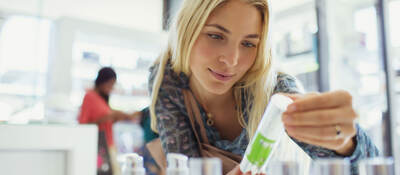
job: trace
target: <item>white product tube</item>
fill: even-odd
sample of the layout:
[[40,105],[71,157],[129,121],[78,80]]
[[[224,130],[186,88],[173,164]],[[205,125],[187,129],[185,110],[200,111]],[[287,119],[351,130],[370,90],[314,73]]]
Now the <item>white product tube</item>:
[[240,164],[240,170],[245,173],[251,171],[252,174],[261,173],[265,173],[265,168],[268,164],[269,161],[281,138],[285,131],[283,125],[281,118],[283,112],[286,112],[287,106],[293,102],[289,97],[279,94],[274,94],[271,98],[255,134],[248,145],[244,156]]

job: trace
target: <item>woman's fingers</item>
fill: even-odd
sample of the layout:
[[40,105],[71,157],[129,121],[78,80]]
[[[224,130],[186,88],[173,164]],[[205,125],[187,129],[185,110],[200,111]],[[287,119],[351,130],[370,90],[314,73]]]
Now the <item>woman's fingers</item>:
[[280,94],[284,95],[290,98],[294,101],[295,101],[302,98],[307,97],[315,96],[321,94],[317,92],[309,92],[311,93],[303,94],[296,94],[280,93]]
[[[230,171],[227,175],[251,175],[251,172],[242,173],[240,170],[240,166],[238,164],[234,169]],[[266,175],[264,174],[255,174],[258,175]]]
[[241,175],[244,174],[240,171],[240,167],[238,164],[234,169],[230,171],[227,175]]
[[283,114],[282,119],[285,125],[294,126],[315,126],[332,125],[340,123],[352,123],[356,119],[357,115],[353,108],[346,106],[346,107],[326,109],[322,109],[303,112],[288,113],[286,112]]
[[341,138],[333,140],[323,140],[311,138],[299,136],[294,136],[294,138],[300,141],[305,143],[322,147],[327,148],[333,150],[338,150],[345,146],[346,144],[351,138]]
[[347,91],[336,91],[331,92],[320,94],[309,94],[304,96],[286,95],[295,101],[287,107],[287,111],[283,113],[282,120],[285,126],[287,133],[294,138],[302,142],[323,147],[337,151],[338,153],[345,154],[351,153],[355,146],[353,139],[356,133],[356,129],[354,125],[354,120],[358,117],[352,106],[352,97]]
[[[236,167],[229,172],[228,173],[227,175],[251,175],[251,172],[242,173],[240,170],[240,166],[238,164]],[[267,174],[260,173],[255,174],[258,175],[265,175]]]
[[297,126],[285,126],[285,128],[288,134],[289,135],[296,138],[297,137],[313,139],[322,140],[320,141],[327,140],[335,140],[341,138],[353,137],[356,133],[356,130],[354,125],[350,124],[341,125],[339,124],[340,129],[340,133],[338,136],[336,125],[327,126],[321,127],[317,127]]
[[288,106],[287,112],[290,113],[295,112],[306,111],[323,108],[334,108],[334,107],[350,105],[351,107],[352,102],[352,98],[350,94],[348,92],[344,91],[336,91],[332,92],[324,93],[320,94],[316,95],[316,94],[305,96],[302,98],[296,98],[294,102]]

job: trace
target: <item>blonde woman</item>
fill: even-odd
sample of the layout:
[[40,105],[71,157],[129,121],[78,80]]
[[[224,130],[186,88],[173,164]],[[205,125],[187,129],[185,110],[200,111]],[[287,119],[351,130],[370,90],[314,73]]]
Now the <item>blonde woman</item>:
[[300,148],[312,158],[337,157],[350,159],[353,164],[353,173],[355,173],[355,162],[363,158],[377,155],[378,151],[364,131],[355,124],[356,115],[352,107],[351,95],[344,91],[337,91],[319,94],[313,94],[295,95],[301,93],[294,78],[288,75],[275,73],[272,66],[273,61],[269,52],[268,37],[269,21],[269,5],[267,0],[186,0],[183,5],[172,28],[168,46],[152,69],[149,83],[152,94],[151,114],[153,131],[159,131],[163,153],[177,152],[192,157],[200,157],[217,156],[223,159],[224,173],[241,174],[237,165],[257,127],[271,96],[275,93],[285,93],[295,101],[289,106],[282,119],[290,139],[285,139],[282,148],[293,142],[296,148]]

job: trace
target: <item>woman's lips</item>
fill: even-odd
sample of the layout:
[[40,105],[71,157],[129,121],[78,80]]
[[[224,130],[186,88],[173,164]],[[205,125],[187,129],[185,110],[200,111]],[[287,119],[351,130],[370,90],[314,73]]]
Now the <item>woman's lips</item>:
[[234,75],[235,74],[222,73],[215,71],[213,71],[213,70],[209,68],[210,69],[208,69],[213,76],[218,80],[223,81],[227,81],[231,80]]

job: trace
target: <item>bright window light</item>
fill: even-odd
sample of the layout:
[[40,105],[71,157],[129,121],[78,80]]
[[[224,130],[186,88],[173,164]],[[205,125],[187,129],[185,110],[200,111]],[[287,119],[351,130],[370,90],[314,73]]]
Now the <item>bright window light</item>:
[[0,70],[4,72],[8,70],[23,71],[35,71],[43,73],[47,72],[48,45],[50,28],[50,20],[40,19],[35,17],[21,16],[14,16],[7,19],[0,34]]

